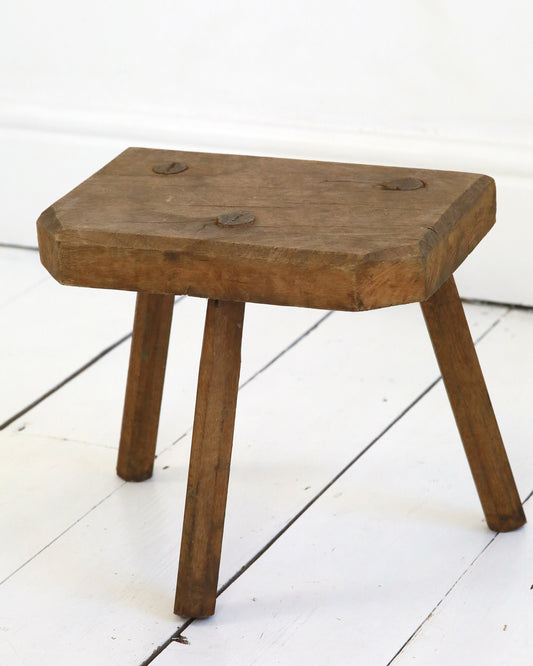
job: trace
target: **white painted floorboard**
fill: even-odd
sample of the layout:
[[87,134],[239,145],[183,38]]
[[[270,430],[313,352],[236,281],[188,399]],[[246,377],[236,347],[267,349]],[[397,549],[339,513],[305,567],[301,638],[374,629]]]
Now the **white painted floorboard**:
[[[469,479],[454,468],[465,464],[459,455],[447,455],[452,431],[444,426],[441,437],[431,439],[433,459],[426,460],[425,414],[431,406],[429,398],[424,401],[321,497],[256,563],[222,594],[215,618],[194,623],[184,632],[191,645],[173,644],[156,659],[154,664],[289,664],[296,663],[331,664],[346,663],[346,655],[353,655],[355,664],[386,664],[479,552],[492,537],[484,528]],[[428,415],[435,417],[434,408]]]
[[[396,666],[411,664],[427,664],[442,666],[452,663],[491,666],[526,666],[533,662],[533,536],[530,524],[513,533],[498,535],[490,545],[468,569],[417,634],[392,664]],[[517,482],[523,496],[533,491],[533,479],[529,460],[533,449],[531,437],[531,412],[533,349],[531,343],[533,332],[533,313],[514,311],[505,317],[493,335],[488,336],[480,351],[495,408]],[[533,520],[530,500],[524,505],[529,522]],[[486,355],[500,358],[500,362],[490,362]]]
[[[414,664],[431,664],[435,666],[447,666],[452,663],[491,666],[526,665],[533,662],[533,614],[532,610],[533,582],[532,560],[533,548],[533,534],[531,529],[523,528],[513,533],[498,535],[490,545],[468,569],[417,634],[394,662],[394,666],[403,666]],[[525,505],[526,515],[531,522],[533,518],[530,499]]]
[[[4,379],[0,384],[0,425],[41,396],[130,331],[132,323],[134,303],[134,294],[126,292],[102,291],[61,286],[48,277],[33,288],[25,291],[0,309],[2,320],[2,344],[0,348],[0,365]],[[38,255],[34,252],[33,260],[38,263]]]
[[[127,340],[60,390],[14,423],[12,427],[25,426],[29,432],[114,447],[118,446],[131,340]],[[158,449],[169,446],[192,426],[200,354],[205,316],[206,301],[196,298],[184,298],[177,302],[174,309],[158,440]],[[249,304],[246,309],[242,357],[241,384],[247,381],[327,314],[322,311]],[[129,316],[133,322],[133,305]]]
[[89,445],[72,446],[70,442],[57,439],[38,437],[24,433],[2,431],[0,437],[0,532],[3,536],[0,551],[0,583],[51,542],[111,492],[122,484],[121,480],[109,472],[113,469],[115,455],[112,451]]
[[[172,643],[153,663],[157,666],[172,664],[294,664],[387,664],[494,537],[485,525],[441,382],[342,477],[265,553],[260,559],[222,594],[215,618],[195,622],[183,632],[191,644]],[[512,448],[520,472],[517,476],[523,498],[533,489],[533,451],[527,445],[527,428]],[[504,319],[479,346],[486,366],[499,366],[501,346],[511,327]],[[527,663],[477,660],[469,653],[457,661],[451,648],[438,664]],[[509,572],[503,565],[493,576],[499,589]],[[433,664],[427,649],[416,663]],[[527,340],[514,338],[517,345],[525,348]],[[529,642],[528,634],[522,633],[522,642]],[[437,644],[430,637],[428,644],[432,649]],[[466,626],[476,618],[464,618]],[[483,642],[479,635],[478,654]],[[500,535],[503,542],[510,535]]]
[[[243,361],[220,582],[225,583],[268,544],[347,464],[397,419],[396,423],[238,578],[219,597],[216,617],[187,627],[188,646],[173,642],[154,659],[153,664],[388,664],[439,603],[444,610],[452,595],[498,544],[517,539],[530,528],[496,538],[487,530],[441,381],[402,416],[403,411],[429,388],[439,375],[417,305],[359,314],[334,313],[301,338],[325,313],[250,305],[245,318]],[[141,665],[183,622],[172,614],[195,389],[205,302],[185,298],[175,308],[155,477],[141,484],[124,484],[114,473],[129,343],[123,343],[0,433],[0,632],[0,665],[11,666],[42,664]],[[0,343],[5,350],[15,341],[14,359],[5,372],[19,398],[49,388],[129,330],[133,314],[133,294],[82,290],[35,283],[30,275],[27,286],[0,311],[15,313],[0,330]],[[529,443],[532,313],[474,305],[466,307],[474,337],[480,337],[479,354],[523,498],[533,490],[533,450]],[[529,659],[504,662],[483,660],[483,627],[473,639],[482,660],[431,661],[435,644],[429,621],[412,644],[424,656],[413,663],[530,663]],[[519,590],[525,578],[500,557],[485,573],[500,585],[510,576]],[[526,623],[513,622],[519,646],[514,657],[527,656]],[[53,324],[43,318],[47,298],[54,313]],[[533,558],[533,544],[528,539],[523,561]],[[409,664],[409,643],[396,661]],[[451,637],[442,654],[451,655],[456,647]],[[14,270],[25,273],[27,266],[22,258]],[[45,347],[38,338],[50,326]],[[492,627],[489,609],[483,626]],[[434,632],[450,632],[448,624]]]

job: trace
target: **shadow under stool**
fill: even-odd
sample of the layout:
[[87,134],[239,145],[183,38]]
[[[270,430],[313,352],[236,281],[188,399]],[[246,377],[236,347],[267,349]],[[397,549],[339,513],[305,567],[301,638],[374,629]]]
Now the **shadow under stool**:
[[174,295],[187,294],[208,299],[200,367],[175,606],[177,615],[199,617],[214,614],[239,377],[242,328],[246,301],[333,310],[361,311],[414,302],[420,303],[488,525],[493,531],[513,531],[526,521],[452,274],[495,222],[495,182],[489,177],[475,174],[256,157],[130,148],[41,214],[37,224],[41,262],[62,284],[136,291],[137,300],[117,470],[122,479],[141,481],[152,475]]

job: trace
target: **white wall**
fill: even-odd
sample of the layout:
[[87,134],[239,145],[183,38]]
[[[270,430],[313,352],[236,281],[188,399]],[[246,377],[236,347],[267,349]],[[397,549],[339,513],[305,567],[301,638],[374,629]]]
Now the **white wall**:
[[529,257],[533,200],[533,39],[533,6],[525,0],[489,1],[448,0],[362,1],[272,0],[268,2],[147,0],[94,0],[90,3],[20,0],[3,12],[0,28],[0,139],[3,145],[1,170],[6,215],[0,222],[0,241],[35,244],[33,221],[41,210],[125,146],[135,144],[410,165],[486,172],[496,176],[500,194],[499,223],[458,275],[463,295],[533,304],[533,285]]

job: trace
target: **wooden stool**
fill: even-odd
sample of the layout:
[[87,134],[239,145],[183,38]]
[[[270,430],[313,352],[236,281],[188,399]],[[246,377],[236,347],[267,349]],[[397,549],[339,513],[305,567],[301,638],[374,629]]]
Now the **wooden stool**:
[[240,366],[240,352],[245,301],[326,309],[358,311],[413,302],[420,302],[488,525],[495,531],[514,530],[526,521],[452,274],[495,222],[495,182],[489,177],[475,174],[130,148],[48,209],[37,220],[41,262],[59,282],[70,285],[138,291],[117,471],[123,479],[140,481],[151,476],[153,464],[174,294],[187,294],[209,298],[201,359],[175,608],[177,615],[198,617],[214,614]]

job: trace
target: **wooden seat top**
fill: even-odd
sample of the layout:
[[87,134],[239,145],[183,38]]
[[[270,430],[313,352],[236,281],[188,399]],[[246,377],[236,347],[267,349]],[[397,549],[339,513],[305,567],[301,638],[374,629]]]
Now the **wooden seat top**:
[[452,274],[495,222],[495,187],[493,179],[477,174],[272,158],[130,148],[42,213],[37,223],[41,261],[54,277],[64,284],[159,293],[186,294],[203,297],[344,310],[360,310],[425,300]]

